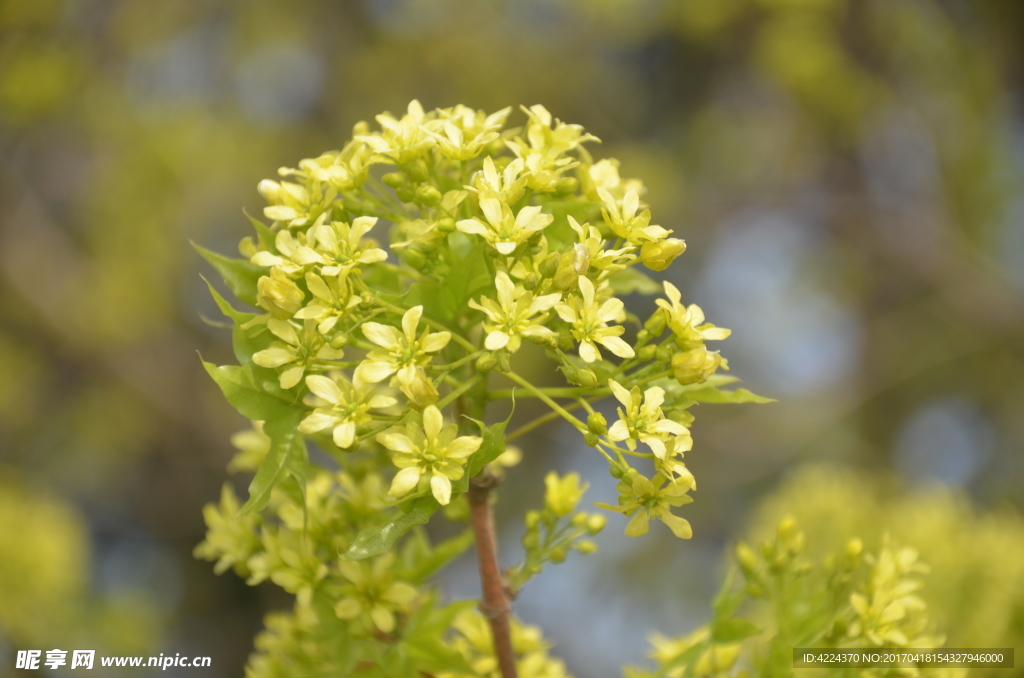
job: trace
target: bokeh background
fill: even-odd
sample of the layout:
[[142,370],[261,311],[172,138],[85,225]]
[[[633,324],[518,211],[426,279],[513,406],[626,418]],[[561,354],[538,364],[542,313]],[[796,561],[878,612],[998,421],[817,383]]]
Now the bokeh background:
[[[228,336],[201,321],[217,314],[199,274],[210,273],[187,241],[231,254],[263,205],[254,187],[279,167],[342,145],[355,122],[420,99],[427,108],[462,103],[481,109],[539,103],[602,138],[594,156],[621,158],[623,175],[644,178],[656,221],[687,240],[689,250],[667,274],[715,323],[735,330],[722,349],[747,388],[779,399],[778,404],[699,408],[689,464],[699,481],[696,502],[685,509],[696,536],[683,544],[657,525],[647,539],[629,540],[613,515],[597,556],[574,557],[531,583],[516,606],[525,621],[542,624],[577,677],[617,675],[616,664],[642,659],[650,631],[684,634],[704,619],[729,544],[776,513],[800,510],[824,541],[842,529],[871,531],[892,517],[939,562],[931,584],[962,604],[994,589],[1003,627],[951,633],[984,646],[1024,634],[1024,459],[1024,3],[1000,0],[1,0],[0,5],[0,676],[13,671],[15,650],[98,647],[108,652],[210,655],[213,668],[180,670],[193,676],[239,676],[265,611],[290,605],[270,584],[253,588],[191,556],[204,531],[200,507],[217,498],[233,450],[228,437],[245,426],[202,371],[196,352],[221,363],[231,360]],[[580,469],[591,483],[590,501],[613,499],[614,483],[592,451],[555,426],[524,440],[525,463],[511,473],[500,514],[505,564],[517,555],[516,509],[540,500],[545,469]],[[478,581],[469,561],[442,581],[452,597],[475,597]]]

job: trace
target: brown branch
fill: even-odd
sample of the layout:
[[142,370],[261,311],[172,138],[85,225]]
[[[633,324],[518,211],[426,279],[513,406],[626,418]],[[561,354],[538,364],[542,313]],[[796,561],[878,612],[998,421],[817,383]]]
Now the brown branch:
[[494,641],[494,646],[502,678],[517,678],[515,654],[512,646],[510,628],[511,604],[505,588],[498,564],[494,523],[490,502],[491,489],[496,485],[496,478],[485,471],[471,481],[468,496],[470,506],[483,594],[480,609],[489,621]]

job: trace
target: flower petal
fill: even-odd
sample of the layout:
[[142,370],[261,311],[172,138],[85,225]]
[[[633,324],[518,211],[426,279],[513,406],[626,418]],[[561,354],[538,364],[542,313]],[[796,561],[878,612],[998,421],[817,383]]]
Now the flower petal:
[[417,485],[422,474],[422,470],[418,467],[410,467],[401,470],[395,476],[389,490],[390,495],[397,498],[405,495],[412,491]]
[[436,500],[443,506],[448,505],[450,501],[452,485],[450,480],[446,476],[436,473],[432,475],[430,482],[432,493]]
[[346,449],[351,447],[354,442],[356,430],[356,424],[351,420],[345,420],[333,429],[333,441],[339,448]]
[[385,447],[395,452],[408,453],[412,453],[415,448],[411,440],[406,435],[397,433],[382,433],[377,436],[376,440]]
[[342,401],[343,395],[335,381],[325,376],[319,375],[311,375],[306,378],[306,383],[312,393],[332,404],[337,404]]

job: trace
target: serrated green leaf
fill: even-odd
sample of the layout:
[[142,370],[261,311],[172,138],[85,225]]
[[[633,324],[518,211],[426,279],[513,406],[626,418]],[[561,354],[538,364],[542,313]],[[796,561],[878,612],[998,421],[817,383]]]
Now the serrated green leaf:
[[230,318],[237,324],[243,324],[256,316],[256,314],[243,312],[238,311],[231,306],[204,276],[200,276],[206,283],[211,294],[218,307],[224,315]]
[[636,268],[626,268],[615,273],[609,279],[609,283],[613,291],[619,294],[626,294],[637,293],[647,295],[661,293],[662,285]]
[[379,525],[363,529],[356,537],[342,557],[347,560],[359,560],[383,554],[391,549],[398,540],[414,527],[428,522],[430,517],[441,507],[433,497],[423,497],[415,501],[411,510],[406,513],[400,513],[394,518]]
[[259,278],[266,274],[266,269],[255,265],[244,259],[232,259],[206,249],[193,242],[193,246],[221,275],[226,283],[238,299],[252,306],[257,306],[257,282]]
[[729,644],[738,642],[762,632],[762,628],[747,620],[739,618],[727,618],[713,621],[710,627],[711,637],[717,643]]
[[512,410],[506,419],[482,430],[482,436],[483,440],[480,447],[468,460],[468,472],[465,476],[470,478],[480,473],[487,464],[493,461],[505,451],[505,442],[504,435],[507,426],[510,422],[515,409],[515,402],[513,397],[512,404]]
[[271,438],[271,446],[249,487],[249,499],[240,510],[239,515],[246,515],[260,510],[266,505],[273,487],[280,481],[296,445],[303,444],[297,433],[297,427],[305,414],[305,410],[293,406],[287,402],[258,388],[249,371],[239,366],[217,366],[203,361],[204,367],[221,389],[228,402],[247,418],[264,422],[264,432]]
[[259,240],[264,249],[274,254],[279,254],[276,245],[276,236],[273,230],[268,227],[261,221],[248,214],[243,208],[243,212],[255,229]]

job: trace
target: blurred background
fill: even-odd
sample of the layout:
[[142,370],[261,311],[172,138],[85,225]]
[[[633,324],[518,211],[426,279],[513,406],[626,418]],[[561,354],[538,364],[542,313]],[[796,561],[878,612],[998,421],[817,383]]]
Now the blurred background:
[[[211,669],[180,669],[190,675],[239,676],[265,611],[290,605],[269,583],[253,589],[191,556],[204,531],[200,507],[217,498],[232,451],[229,435],[245,426],[202,370],[196,353],[220,363],[232,361],[228,335],[201,322],[217,314],[199,274],[210,274],[188,240],[231,255],[263,205],[255,186],[283,166],[343,145],[354,123],[419,98],[427,108],[461,103],[489,110],[536,102],[603,139],[594,156],[621,158],[623,175],[643,178],[656,220],[690,245],[668,274],[711,321],[735,332],[721,348],[745,386],[778,404],[699,408],[688,463],[699,482],[694,504],[683,510],[696,535],[684,544],[658,525],[644,540],[621,536],[624,520],[611,516],[598,556],[572,558],[531,583],[516,605],[525,621],[542,624],[578,678],[617,675],[617,664],[642,659],[650,631],[681,635],[705,619],[728,545],[781,512],[796,511],[822,543],[861,529],[870,540],[886,521],[936,565],[930,584],[952,601],[937,608],[953,640],[993,646],[1024,636],[1024,291],[1024,3],[996,0],[184,0],[0,0],[0,676],[12,670],[16,649],[95,648],[111,653],[210,655]],[[518,509],[540,502],[546,469],[580,469],[591,483],[589,501],[612,501],[617,493],[598,456],[556,426],[523,440],[527,460],[509,479],[523,488],[499,507],[505,565],[517,557]],[[450,571],[442,584],[454,598],[479,595],[471,560]],[[986,596],[991,606],[966,630],[956,607]],[[649,311],[653,300],[637,297],[633,309]]]

